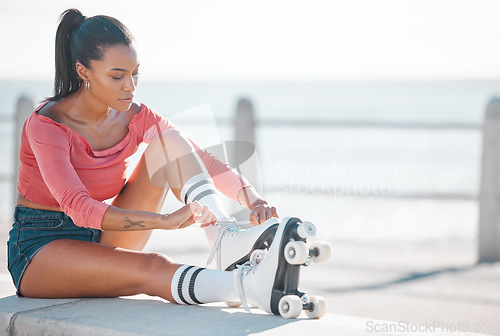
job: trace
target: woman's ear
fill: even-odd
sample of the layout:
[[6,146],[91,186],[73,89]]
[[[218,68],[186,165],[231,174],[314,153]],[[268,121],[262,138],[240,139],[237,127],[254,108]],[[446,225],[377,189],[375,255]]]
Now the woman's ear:
[[75,68],[78,75],[82,80],[83,82],[88,81],[88,75],[89,71],[84,65],[79,62],[76,62]]

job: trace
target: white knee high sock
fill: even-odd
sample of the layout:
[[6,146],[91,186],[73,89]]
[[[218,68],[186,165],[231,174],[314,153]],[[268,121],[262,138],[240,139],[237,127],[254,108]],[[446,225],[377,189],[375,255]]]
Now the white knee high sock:
[[234,272],[219,271],[202,268],[194,266],[182,265],[174,274],[171,285],[171,289],[173,297],[176,303],[181,304],[198,304],[214,302],[239,301],[239,296],[237,290],[234,286],[233,276],[235,276]]
[[181,190],[181,198],[186,204],[197,200],[200,204],[208,206],[220,220],[226,219],[229,217],[222,205],[222,203],[215,187],[213,181],[209,175],[204,173],[199,174],[194,176],[185,183]]

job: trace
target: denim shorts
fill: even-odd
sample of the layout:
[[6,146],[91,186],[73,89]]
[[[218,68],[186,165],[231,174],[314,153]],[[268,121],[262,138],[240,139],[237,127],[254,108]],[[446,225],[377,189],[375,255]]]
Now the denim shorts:
[[62,212],[36,209],[22,206],[15,206],[14,221],[12,228],[9,233],[8,250],[8,269],[13,279],[17,292],[17,296],[22,296],[19,291],[19,285],[24,272],[36,253],[45,245],[55,240],[62,239],[72,239],[93,242],[99,242],[101,231],[96,229],[79,227],[74,224],[71,218]]

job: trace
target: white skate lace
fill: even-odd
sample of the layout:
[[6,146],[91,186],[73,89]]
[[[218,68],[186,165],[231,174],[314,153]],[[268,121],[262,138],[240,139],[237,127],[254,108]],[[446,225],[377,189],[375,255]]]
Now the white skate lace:
[[222,239],[226,231],[231,231],[239,228],[235,218],[231,218],[227,220],[221,220],[217,221],[214,225],[220,228],[218,234],[206,263],[206,267],[212,262],[216,252],[217,254],[217,268],[219,268],[221,264],[221,254],[217,252],[219,252]]
[[243,277],[249,273],[250,271],[254,270],[257,264],[256,262],[251,260],[252,261],[248,261],[241,265],[237,265],[237,278],[238,276],[237,286],[238,292],[240,296],[240,300],[244,309],[248,312],[250,312],[250,309],[246,300],[246,297],[243,286]]

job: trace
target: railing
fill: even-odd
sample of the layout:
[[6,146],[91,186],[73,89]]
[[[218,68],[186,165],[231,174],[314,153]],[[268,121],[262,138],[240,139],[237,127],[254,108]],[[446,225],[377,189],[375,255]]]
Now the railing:
[[[395,123],[367,122],[356,122],[325,120],[278,120],[266,119],[265,122],[255,120],[252,105],[249,100],[242,99],[238,104],[235,123],[236,131],[235,141],[246,141],[255,144],[255,128],[263,124],[275,127],[313,127],[317,128],[348,127],[356,127],[403,128],[434,130],[438,131],[451,129],[472,130],[483,130],[483,153],[480,196],[479,198],[480,214],[478,242],[478,262],[487,262],[500,261],[500,99],[493,99],[488,106],[485,117],[484,125],[480,125],[457,123],[442,123],[438,124],[420,123]],[[455,195],[458,199],[477,200],[474,195]],[[238,158],[233,162],[242,162]],[[399,196],[404,197],[404,193]]]
[[[500,261],[500,99],[493,99],[489,104],[486,111],[484,125],[453,123],[432,124],[428,123],[414,123],[358,122],[326,120],[276,120],[272,119],[255,120],[252,104],[248,99],[241,99],[237,106],[235,119],[216,120],[219,124],[234,125],[236,131],[234,140],[244,142],[255,143],[255,128],[270,125],[274,127],[315,127],[327,128],[340,127],[344,128],[349,127],[404,128],[433,130],[437,131],[451,129],[474,130],[483,130],[483,150],[480,193],[479,198],[479,206],[480,210],[478,244],[479,262],[485,262]],[[18,156],[20,145],[20,136],[24,122],[34,108],[32,100],[25,96],[21,96],[18,101],[16,107],[16,112],[13,117],[1,117],[0,122],[13,123],[15,128],[14,135],[14,165],[11,176],[0,176],[0,182],[12,182],[13,195],[17,194],[16,185],[19,163]],[[459,195],[465,199],[477,201],[477,197],[469,195]],[[240,158],[235,157],[233,162],[242,162]],[[245,174],[249,174],[248,169]]]

